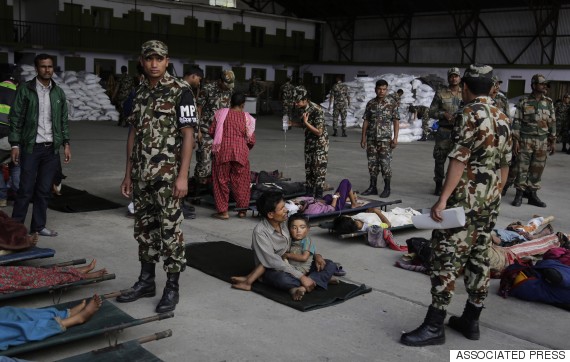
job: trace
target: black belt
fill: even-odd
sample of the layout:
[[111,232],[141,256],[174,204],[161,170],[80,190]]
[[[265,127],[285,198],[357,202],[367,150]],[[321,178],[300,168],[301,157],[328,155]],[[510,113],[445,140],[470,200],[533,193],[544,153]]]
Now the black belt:
[[36,143],[35,145],[47,147],[51,147],[53,146],[53,142],[45,142],[43,143]]

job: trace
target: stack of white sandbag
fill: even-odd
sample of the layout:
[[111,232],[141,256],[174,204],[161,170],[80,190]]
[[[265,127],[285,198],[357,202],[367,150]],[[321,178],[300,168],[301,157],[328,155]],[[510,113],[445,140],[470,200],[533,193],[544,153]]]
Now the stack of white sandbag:
[[[418,106],[420,105],[429,107],[436,92],[430,86],[421,82],[417,76],[405,74],[398,75],[389,73],[374,77],[358,77],[353,81],[344,83],[349,87],[349,95],[351,100],[351,104],[347,113],[347,127],[361,127],[363,122],[362,118],[368,101],[376,97],[375,90],[375,84],[378,79],[384,79],[389,83],[388,94],[396,93],[400,88],[403,92],[400,101],[399,114],[400,112],[400,129],[398,139],[399,142],[409,142],[420,139],[422,135],[421,120],[413,119],[413,115],[408,111],[411,105]],[[325,111],[325,120],[328,125],[332,125],[332,113],[333,109],[332,104],[329,111],[329,94],[321,105]]]
[[[68,114],[69,120],[107,120],[118,121],[119,114],[115,107],[111,104],[110,100],[102,86],[99,83],[101,79],[97,75],[85,72],[65,71],[59,75],[54,74],[53,79],[56,84],[61,87],[66,96],[68,104]],[[34,67],[29,65],[21,65],[22,70],[21,75],[25,81],[29,81],[37,75]]]

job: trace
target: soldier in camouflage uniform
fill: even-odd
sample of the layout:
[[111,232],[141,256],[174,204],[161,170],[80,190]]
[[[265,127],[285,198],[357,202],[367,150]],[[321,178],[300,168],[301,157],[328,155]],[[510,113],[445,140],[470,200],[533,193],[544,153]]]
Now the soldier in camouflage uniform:
[[346,124],[347,110],[350,105],[350,98],[348,92],[348,86],[342,83],[342,80],[340,76],[336,76],[336,81],[331,90],[328,110],[330,111],[331,104],[333,104],[333,132],[332,136],[335,137],[337,136],[338,119],[340,115],[341,121],[342,137],[347,137],[346,130]]
[[423,130],[422,137],[417,141],[427,141],[427,138],[430,132],[429,121],[429,108],[425,106],[410,106],[409,112],[413,114],[413,120],[420,119],[422,120],[422,132]]
[[435,136],[435,144],[433,154],[435,161],[434,173],[435,175],[434,179],[436,186],[434,194],[439,195],[441,191],[444,178],[445,178],[445,163],[449,153],[454,145],[451,139],[451,134],[454,126],[455,114],[459,109],[462,101],[461,90],[460,84],[461,80],[459,69],[455,67],[448,69],[448,80],[449,86],[439,89],[434,97],[430,106],[429,116],[438,120],[439,127]]
[[517,105],[513,119],[513,149],[517,157],[515,186],[517,190],[512,205],[517,207],[521,205],[523,195],[528,192],[528,204],[540,207],[547,207],[538,197],[537,192],[540,188],[541,177],[546,163],[548,153],[553,154],[555,149],[556,133],[556,119],[552,99],[546,96],[547,86],[547,81],[543,75],[537,74],[531,78],[532,94],[522,97]]
[[[363,117],[361,147],[366,150],[368,162],[368,168],[370,176],[370,186],[361,194],[368,195],[377,193],[377,178],[380,171],[385,182],[383,191],[379,196],[382,198],[388,197],[391,191],[390,184],[392,173],[391,167],[392,149],[396,148],[399,131],[399,115],[397,103],[392,97],[387,97],[388,83],[382,79],[376,82],[375,92],[378,96],[367,103]],[[394,131],[392,136],[392,126]]]
[[162,297],[156,309],[160,313],[174,310],[179,298],[179,277],[186,264],[183,236],[180,225],[183,218],[180,201],[187,194],[189,169],[194,141],[194,133],[198,123],[197,112],[192,93],[186,82],[174,78],[166,70],[169,62],[167,45],[160,41],[153,40],[143,43],[140,61],[145,71],[145,78],[137,90],[133,111],[127,120],[131,125],[127,145],[127,160],[125,177],[121,185],[121,192],[127,198],[133,197],[135,206],[134,236],[139,246],[139,259],[141,263],[141,272],[138,280],[131,289],[117,297],[118,302],[131,302],[143,297],[151,297],[156,294],[155,277],[155,264],[162,258],[167,276],[167,280]]
[[295,87],[291,83],[291,78],[288,77],[286,82],[280,87],[280,99],[282,103],[282,115],[284,124],[288,123],[292,118],[292,112],[294,105],[294,93]]
[[306,190],[308,195],[317,198],[322,198],[327,170],[329,141],[322,109],[316,104],[309,100],[307,91],[304,87],[300,86],[295,88],[295,105],[299,111],[301,122],[292,121],[291,125],[304,128],[305,136],[304,154],[305,158]]
[[567,143],[569,143],[569,137],[568,133],[570,118],[570,94],[566,93],[563,97],[561,101],[556,104],[555,108],[557,139],[562,142],[562,152],[568,152]]
[[447,308],[454,292],[456,277],[463,271],[468,298],[462,317],[450,317],[449,326],[460,332],[469,339],[479,339],[478,319],[488,292],[490,271],[489,250],[491,243],[491,232],[495,224],[501,199],[500,190],[501,181],[507,177],[512,145],[509,122],[506,116],[495,107],[488,95],[492,85],[491,74],[493,69],[489,66],[481,66],[471,65],[466,71],[463,78],[463,99],[467,102],[456,120],[458,126],[454,132],[454,146],[449,155],[450,159],[448,174],[440,197],[431,210],[431,216],[435,221],[442,222],[441,213],[445,208],[461,207],[465,210],[466,222],[463,227],[433,231],[431,242],[433,253],[430,273],[432,301],[424,322],[420,327],[413,331],[402,335],[401,342],[411,346],[421,346],[445,343],[444,321]]
[[125,116],[123,107],[124,103],[135,86],[135,80],[132,76],[127,73],[127,67],[122,65],[121,70],[121,75],[117,83],[117,86],[112,97],[114,101],[119,112],[119,117],[118,126],[121,126],[125,123],[127,114]]
[[211,175],[212,165],[211,153],[213,141],[212,137],[208,133],[209,128],[213,121],[214,114],[218,109],[230,107],[230,103],[233,92],[235,76],[232,70],[224,70],[220,78],[217,82],[208,84],[202,88],[197,101],[199,109],[200,121],[198,147],[196,154],[196,163],[194,175],[203,185]]

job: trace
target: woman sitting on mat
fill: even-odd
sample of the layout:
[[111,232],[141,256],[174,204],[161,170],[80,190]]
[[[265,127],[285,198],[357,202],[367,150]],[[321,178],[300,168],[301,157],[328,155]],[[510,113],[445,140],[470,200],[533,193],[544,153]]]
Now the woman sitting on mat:
[[354,215],[343,215],[334,219],[333,224],[333,229],[340,234],[350,234],[359,231],[367,231],[370,225],[378,225],[385,229],[391,227],[391,223],[379,208],[370,208],[365,212]]
[[[245,209],[249,206],[250,198],[250,174],[249,151],[255,145],[255,120],[248,112],[244,112],[246,98],[243,93],[234,93],[231,98],[231,108],[223,108],[215,112],[213,124],[209,127],[209,133],[213,138],[212,152],[213,156],[212,174],[213,190],[216,208],[218,212],[211,216],[215,218],[225,220],[229,219],[228,208],[230,189],[236,202],[236,207]],[[242,218],[246,216],[246,211],[239,211],[238,216]]]
[[92,260],[91,263],[83,267],[58,267],[58,266],[47,268],[23,266],[0,266],[0,293],[9,293],[21,290],[26,290],[52,286],[74,282],[85,279],[93,279],[101,277],[107,273],[106,269],[102,269],[97,271],[92,272],[96,265],[96,260]]
[[[297,213],[289,217],[288,222],[288,226],[291,238],[291,245],[288,251],[282,255],[282,259],[287,262],[297,270],[307,275],[316,268],[314,257],[316,253],[316,247],[314,243],[308,236],[310,229],[307,217],[301,213]],[[265,267],[260,263],[250,274],[245,277],[231,277],[232,288],[250,291],[253,283],[259,279],[265,271]],[[316,278],[316,284],[326,290],[329,284],[338,284],[339,280],[331,276],[329,280]],[[301,299],[307,291],[304,286],[300,286],[291,291],[292,298],[297,301]]]
[[338,188],[333,195],[330,194],[324,195],[322,199],[317,199],[309,196],[303,197],[298,197],[292,201],[299,206],[299,211],[304,213],[306,215],[315,215],[344,210],[347,204],[348,199],[350,202],[350,208],[356,207],[357,202],[355,193],[352,190],[351,182],[347,179],[343,179],[339,184]]
[[102,304],[102,300],[96,293],[87,304],[85,299],[79,304],[72,308],[64,310],[59,310],[53,307],[49,308],[34,309],[9,307],[0,307],[0,351],[6,350],[10,347],[19,345],[35,341],[40,341],[52,336],[65,332],[67,328],[85,323],[99,310]]

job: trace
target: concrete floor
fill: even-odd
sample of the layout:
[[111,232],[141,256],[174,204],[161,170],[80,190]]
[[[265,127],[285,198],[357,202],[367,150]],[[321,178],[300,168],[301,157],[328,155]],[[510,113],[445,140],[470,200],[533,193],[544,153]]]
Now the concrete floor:
[[[448,361],[450,349],[567,349],[567,312],[547,305],[526,302],[511,298],[506,300],[497,295],[499,280],[492,280],[489,298],[481,318],[482,332],[480,341],[470,341],[448,328],[446,345],[420,348],[405,347],[398,342],[402,331],[416,328],[423,319],[430,300],[428,276],[393,267],[400,253],[386,249],[369,248],[362,239],[341,240],[318,228],[313,228],[311,234],[320,252],[328,258],[341,262],[347,272],[345,280],[372,286],[372,292],[332,307],[302,313],[250,292],[232,290],[228,284],[189,267],[181,278],[181,301],[176,310],[174,318],[125,330],[119,337],[124,341],[172,328],[173,337],[144,345],[164,361]],[[133,220],[125,217],[125,208],[108,211],[68,214],[48,210],[48,226],[61,234],[55,238],[42,237],[39,245],[56,249],[56,258],[27,263],[37,265],[83,257],[97,259],[99,265],[118,275],[114,281],[73,289],[63,295],[62,302],[88,297],[95,292],[102,294],[130,287],[138,275],[137,247],[132,237]],[[124,174],[126,130],[107,122],[71,122],[73,160],[64,169],[66,184],[127,205],[128,201],[120,196],[119,188]],[[400,144],[394,153],[392,200],[402,199],[402,207],[424,208],[432,206],[436,199],[433,195],[433,142]],[[304,180],[303,135],[299,128],[283,133],[277,116],[259,116],[256,143],[250,157],[253,170],[279,170],[294,180]],[[512,220],[527,220],[534,214],[555,215],[554,229],[567,232],[570,223],[567,192],[570,176],[566,168],[570,161],[570,156],[560,153],[549,158],[540,195],[549,206],[545,210],[527,205],[517,208],[510,205],[515,193],[510,189],[502,206],[498,226],[504,227]],[[350,178],[356,190],[364,190],[368,184],[366,157],[359,144],[360,130],[350,129],[348,138],[331,138],[327,182],[335,186],[342,178]],[[215,220],[209,217],[213,210],[196,206],[197,219],[184,221],[183,226],[186,242],[225,240],[247,247],[251,245],[251,232],[258,219],[238,219],[235,215],[228,221]],[[107,346],[104,336],[21,356],[33,360],[53,360]],[[152,315],[160,295],[119,307],[138,318]],[[37,307],[53,304],[51,295],[41,295],[14,300],[12,306]],[[458,284],[457,293],[449,309],[450,314],[461,314],[466,297],[462,282]],[[395,238],[400,243],[411,237],[430,237],[430,231],[413,230],[395,233]],[[161,290],[166,276],[158,273],[158,285]]]

